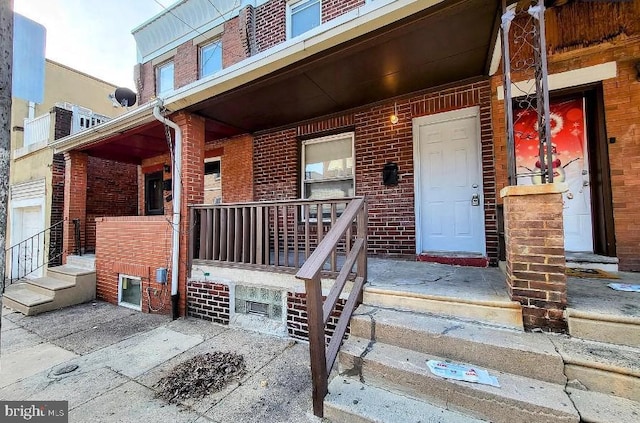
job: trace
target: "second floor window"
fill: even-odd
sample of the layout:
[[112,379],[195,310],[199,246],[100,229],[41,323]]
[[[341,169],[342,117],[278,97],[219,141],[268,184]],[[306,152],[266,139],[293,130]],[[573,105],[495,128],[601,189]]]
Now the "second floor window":
[[222,48],[221,41],[217,40],[201,46],[199,49],[200,73],[200,78],[213,74],[222,69]]
[[299,0],[301,1],[289,2],[287,9],[288,38],[292,38],[304,33],[321,24],[321,0]]
[[156,70],[157,92],[158,95],[165,93],[174,89],[174,65],[173,61],[172,61],[159,65]]

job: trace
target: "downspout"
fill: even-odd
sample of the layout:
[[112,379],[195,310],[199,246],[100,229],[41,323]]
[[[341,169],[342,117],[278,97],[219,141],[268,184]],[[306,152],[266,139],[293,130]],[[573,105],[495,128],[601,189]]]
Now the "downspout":
[[180,254],[180,237],[181,205],[181,190],[182,186],[181,173],[182,145],[182,133],[180,128],[177,124],[161,115],[160,110],[162,103],[162,99],[158,99],[156,105],[153,110],[153,116],[159,121],[173,129],[175,133],[174,146],[174,156],[172,182],[173,210],[173,215],[172,224],[173,228],[172,235],[172,257],[171,280],[171,289],[172,319],[177,319],[179,312],[178,302],[179,298],[178,286]]

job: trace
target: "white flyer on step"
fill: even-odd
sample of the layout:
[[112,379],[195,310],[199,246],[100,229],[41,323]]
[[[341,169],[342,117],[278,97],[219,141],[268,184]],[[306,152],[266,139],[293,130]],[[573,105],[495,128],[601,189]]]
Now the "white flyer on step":
[[490,375],[488,371],[483,369],[467,365],[449,362],[433,360],[428,360],[427,365],[433,374],[444,378],[489,385],[497,387],[501,387],[496,377]]

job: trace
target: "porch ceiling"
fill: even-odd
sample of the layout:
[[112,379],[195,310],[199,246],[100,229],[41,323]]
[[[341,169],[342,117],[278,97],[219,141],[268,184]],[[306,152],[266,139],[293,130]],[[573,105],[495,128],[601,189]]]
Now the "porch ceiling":
[[238,88],[193,105],[188,110],[216,122],[236,128],[237,133],[265,130],[356,107],[415,91],[487,74],[497,25],[498,2],[494,0],[450,0],[356,39],[346,42],[279,71],[248,83]]

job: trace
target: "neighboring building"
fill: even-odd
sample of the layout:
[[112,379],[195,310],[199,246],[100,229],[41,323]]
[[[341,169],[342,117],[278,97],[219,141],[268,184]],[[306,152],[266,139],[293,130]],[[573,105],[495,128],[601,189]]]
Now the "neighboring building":
[[[56,139],[85,130],[125,112],[124,108],[114,107],[108,96],[114,92],[116,86],[53,61],[45,60],[44,101],[40,104],[31,103],[17,98],[13,99],[11,119],[12,123],[11,140],[12,152],[10,170],[10,186],[8,232],[9,248],[63,220],[64,172],[64,161],[61,154],[54,154],[49,144]],[[57,256],[62,249],[62,227],[59,223],[51,232],[47,231],[32,244],[23,245],[20,251],[13,251],[9,256],[12,277],[20,277],[31,270],[29,277],[42,276],[46,268],[45,255]],[[113,165],[105,167],[100,163],[93,161],[91,173],[102,176],[110,185],[114,179]],[[136,194],[136,176],[134,167],[132,177],[134,198]],[[101,184],[98,177],[93,179],[94,187]],[[94,169],[101,169],[97,174]]]
[[[189,0],[178,3],[134,30],[141,61],[134,73],[143,106],[90,132],[69,136],[55,143],[55,150],[66,154],[71,185],[64,219],[80,219],[87,234],[92,220],[82,193],[88,176],[82,165],[91,156],[139,165],[138,216],[97,219],[96,261],[98,298],[144,310],[168,310],[167,286],[156,282],[156,268],[178,271],[179,312],[222,322],[250,320],[253,311],[273,321],[278,330],[304,338],[305,320],[296,315],[306,302],[301,282],[282,274],[299,267],[299,256],[319,241],[352,197],[368,197],[368,253],[375,256],[413,258],[484,266],[497,264],[499,257],[499,188],[506,186],[503,106],[496,90],[501,83],[497,42],[499,2],[487,0],[456,1],[366,0],[342,1],[308,0],[226,1]],[[593,232],[579,249],[619,259],[620,270],[639,270],[638,199],[630,193],[640,155],[637,139],[637,65],[640,42],[637,2],[613,4],[571,3],[549,9],[550,73],[573,71],[552,96],[582,95],[598,120],[585,123],[599,133],[589,145],[595,158],[586,187],[591,191]],[[566,295],[563,248],[539,254],[543,262],[555,254],[561,280],[557,300],[537,301],[546,290],[510,295],[524,306],[527,326],[562,326]],[[172,171],[178,166],[183,170],[179,269],[171,269],[172,203]],[[182,129],[183,157],[174,164],[165,135],[169,130],[152,113],[157,107]],[[587,23],[610,13],[622,19],[602,28],[587,28]],[[592,32],[585,38],[565,24],[565,13]],[[66,251],[73,251],[73,237],[65,236]]]

